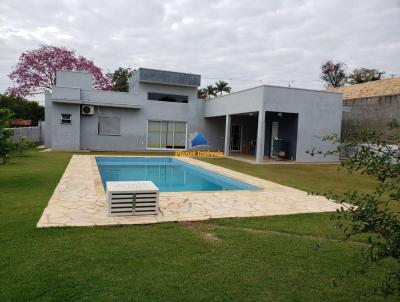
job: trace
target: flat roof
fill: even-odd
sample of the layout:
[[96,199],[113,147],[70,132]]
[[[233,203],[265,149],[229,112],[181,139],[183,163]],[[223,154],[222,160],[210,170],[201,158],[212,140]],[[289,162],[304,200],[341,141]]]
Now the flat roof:
[[322,90],[312,89],[302,88],[290,87],[274,85],[262,84],[264,85],[260,85],[253,87],[237,91],[220,96],[217,96],[210,99],[212,100],[228,96],[234,94],[243,92],[251,90],[256,89],[263,87],[268,87],[293,90],[298,90],[314,92],[340,94],[344,94],[341,92],[332,91]]
[[140,67],[132,76],[138,73],[139,77],[138,80],[141,82],[164,84],[184,86],[195,87],[199,87],[201,82],[201,76],[197,74],[187,73],[172,71],[160,70],[156,69],[144,68]]

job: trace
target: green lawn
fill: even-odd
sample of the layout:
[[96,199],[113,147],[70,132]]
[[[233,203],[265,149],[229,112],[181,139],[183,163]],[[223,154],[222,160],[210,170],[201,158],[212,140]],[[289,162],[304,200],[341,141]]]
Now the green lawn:
[[[376,301],[384,300],[374,296],[367,296],[370,287],[380,284],[385,268],[375,269],[367,274],[347,279],[343,277],[349,269],[356,268],[361,262],[353,255],[366,245],[360,241],[342,242],[339,230],[334,229],[328,214],[312,214],[274,217],[214,220],[206,223],[166,224],[143,226],[115,227],[36,229],[36,224],[71,156],[67,153],[39,153],[33,150],[26,157],[14,158],[8,166],[0,166],[0,301],[199,301],[222,300],[253,301]],[[334,166],[288,165],[253,166],[248,164],[222,159],[213,159],[208,161],[254,175],[307,190],[318,191],[331,189],[367,188],[373,185],[372,181],[360,176],[347,177],[339,174]],[[393,297],[384,301],[395,301],[400,297]],[[333,286],[333,279],[337,280],[338,286]]]
[[225,158],[217,158],[213,159],[205,158],[201,160],[261,178],[310,192],[327,192],[331,190],[338,192],[357,190],[361,189],[366,191],[374,189],[375,183],[373,179],[365,177],[359,177],[349,176],[348,172],[341,168],[339,164],[278,164],[260,165],[250,164],[241,161]]

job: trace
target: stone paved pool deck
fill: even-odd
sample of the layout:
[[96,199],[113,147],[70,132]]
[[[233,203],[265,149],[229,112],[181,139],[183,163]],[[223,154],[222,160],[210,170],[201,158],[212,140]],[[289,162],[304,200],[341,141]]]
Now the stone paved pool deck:
[[320,196],[312,196],[303,191],[251,176],[191,158],[178,157],[179,160],[237,179],[260,188],[256,191],[244,190],[234,191],[192,192],[160,192],[160,213],[155,216],[131,216],[111,217],[107,216],[106,198],[94,155],[73,155],[64,173],[38,223],[36,227],[90,226],[123,225],[186,221],[199,221],[217,218],[250,217],[333,211],[337,209],[339,205]]

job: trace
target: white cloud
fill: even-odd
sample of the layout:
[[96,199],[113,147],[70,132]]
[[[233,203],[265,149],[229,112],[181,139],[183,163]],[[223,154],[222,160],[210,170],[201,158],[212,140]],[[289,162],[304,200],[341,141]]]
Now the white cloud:
[[10,84],[7,75],[23,50],[35,48],[44,43],[72,48],[82,55],[94,60],[105,72],[121,66],[148,67],[197,73],[203,74],[203,85],[223,78],[236,90],[258,85],[262,83],[276,85],[291,85],[308,88],[323,88],[318,76],[321,63],[329,59],[345,61],[350,69],[361,66],[385,70],[389,74],[400,74],[400,0],[387,0],[383,6],[381,0],[341,0],[333,1],[307,0],[259,1],[255,0],[227,1],[196,0],[98,1],[54,1],[48,0],[28,1],[2,0],[0,9],[0,92]]

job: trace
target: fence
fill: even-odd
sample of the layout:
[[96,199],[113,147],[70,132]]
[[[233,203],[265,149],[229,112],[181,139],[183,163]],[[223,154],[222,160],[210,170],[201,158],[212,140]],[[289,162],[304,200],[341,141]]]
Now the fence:
[[28,139],[29,141],[34,142],[39,142],[43,141],[44,137],[43,136],[43,131],[44,125],[40,124],[38,125],[40,126],[33,127],[29,127],[11,128],[14,132],[13,141],[18,141],[20,137],[24,137]]

